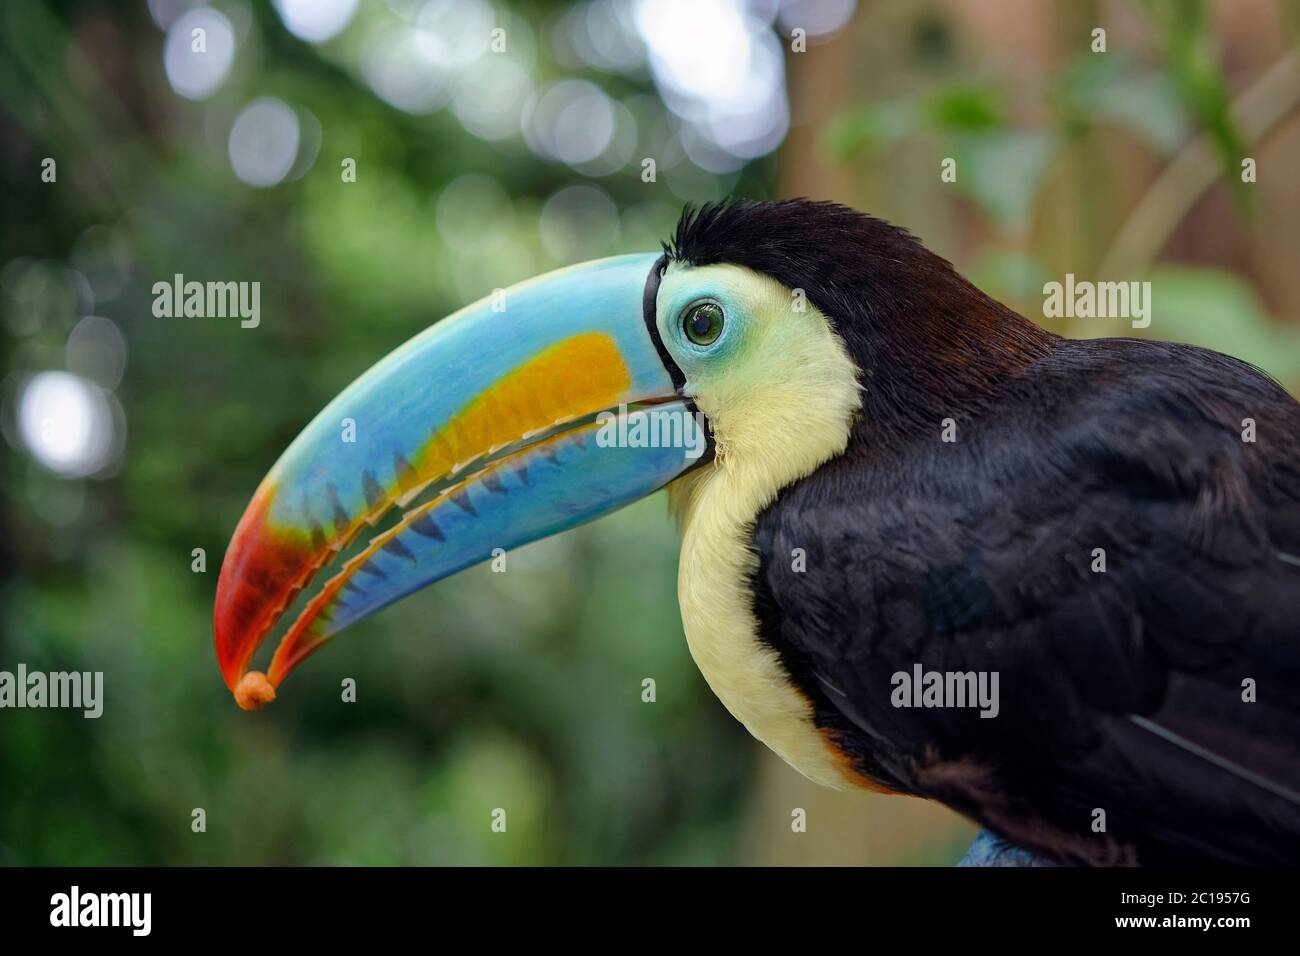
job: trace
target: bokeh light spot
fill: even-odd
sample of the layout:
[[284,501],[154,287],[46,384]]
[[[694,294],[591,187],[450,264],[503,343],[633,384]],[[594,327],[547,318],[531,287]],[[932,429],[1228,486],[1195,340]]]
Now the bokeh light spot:
[[226,79],[233,63],[236,45],[234,29],[229,19],[217,10],[205,6],[192,9],[174,21],[168,30],[164,43],[164,68],[170,84],[177,93],[189,99],[205,99],[214,93]]
[[252,101],[237,117],[230,131],[228,152],[233,171],[240,180],[252,186],[263,188],[276,185],[285,178],[293,167],[298,154],[300,135],[299,121],[293,110],[281,100],[267,97]]
[[274,5],[286,27],[293,34],[306,42],[323,43],[338,35],[349,23],[356,11],[357,0],[274,0]]
[[70,333],[65,349],[67,366],[70,371],[84,378],[92,380],[107,390],[115,389],[121,381],[125,368],[127,352],[127,345],[124,337],[116,324],[107,318],[91,315],[83,318]]
[[25,384],[18,402],[18,422],[20,435],[31,454],[46,468],[65,477],[83,477],[99,471],[111,462],[114,439],[113,413],[103,390],[77,375],[59,371],[35,373]]

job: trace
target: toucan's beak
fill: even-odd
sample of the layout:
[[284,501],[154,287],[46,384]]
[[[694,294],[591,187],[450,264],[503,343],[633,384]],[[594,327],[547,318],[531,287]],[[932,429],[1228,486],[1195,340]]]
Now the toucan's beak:
[[[650,493],[709,457],[708,437],[691,405],[677,398],[679,382],[653,332],[656,255],[634,255],[576,266],[515,286],[439,322],[383,359],[339,395],[306,427],[263,480],[240,521],[224,558],[214,610],[215,647],[224,680],[246,710],[262,706],[295,666],[340,630],[406,595],[495,554],[593,519]],[[287,628],[265,675],[247,671],[255,651],[312,577],[385,516],[384,529],[338,567]],[[605,414],[635,403],[620,419]]]

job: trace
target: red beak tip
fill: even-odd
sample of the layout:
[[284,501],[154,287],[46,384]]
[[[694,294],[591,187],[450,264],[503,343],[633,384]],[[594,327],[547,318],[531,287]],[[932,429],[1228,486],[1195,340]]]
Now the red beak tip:
[[276,690],[265,674],[257,671],[251,671],[243,675],[234,691],[235,701],[241,709],[248,711],[258,710],[273,701],[276,697]]

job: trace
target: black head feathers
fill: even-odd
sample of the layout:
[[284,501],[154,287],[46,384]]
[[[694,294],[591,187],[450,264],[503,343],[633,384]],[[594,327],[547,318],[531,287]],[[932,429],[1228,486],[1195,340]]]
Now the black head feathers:
[[729,200],[684,210],[671,242],[664,244],[664,261],[702,266],[724,262],[744,266],[798,290],[829,319],[863,372],[865,417],[876,430],[910,431],[914,427],[933,428],[934,413],[940,405],[951,410],[977,398],[981,386],[1007,367],[1033,360],[1047,350],[1053,337],[983,293],[906,230],[837,203],[799,199],[775,201]]

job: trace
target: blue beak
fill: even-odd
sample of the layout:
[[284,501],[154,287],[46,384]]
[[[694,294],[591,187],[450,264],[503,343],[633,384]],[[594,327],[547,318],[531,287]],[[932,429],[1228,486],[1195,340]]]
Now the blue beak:
[[[503,551],[595,519],[654,491],[710,457],[705,423],[676,390],[680,379],[654,335],[653,296],[644,302],[657,255],[621,256],[569,268],[509,288],[432,326],[379,362],[334,399],[301,433],[262,481],[235,532],[223,562],[214,612],[215,647],[224,679],[242,707],[266,704],[289,672],[333,635],[405,596]],[[402,516],[333,572],[286,631],[265,675],[248,671],[253,655],[296,596],[356,538],[397,508]]]

